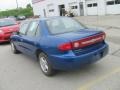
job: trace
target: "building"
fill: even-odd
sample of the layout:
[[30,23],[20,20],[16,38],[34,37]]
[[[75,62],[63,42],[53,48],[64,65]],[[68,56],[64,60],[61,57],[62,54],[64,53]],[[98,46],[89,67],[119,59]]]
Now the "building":
[[116,14],[120,14],[120,0],[32,0],[33,6],[34,15],[40,15],[41,17],[48,16],[46,17],[53,16],[61,16],[63,15],[63,11],[71,11],[77,16],[81,16],[96,15],[103,15]]

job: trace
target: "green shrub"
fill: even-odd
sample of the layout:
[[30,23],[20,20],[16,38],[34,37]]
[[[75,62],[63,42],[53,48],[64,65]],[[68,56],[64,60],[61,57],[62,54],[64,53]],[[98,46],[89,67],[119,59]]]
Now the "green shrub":
[[9,10],[4,11],[0,11],[0,18],[11,16],[15,16],[16,17],[20,15],[25,15],[23,16],[29,17],[33,16],[33,9],[30,5],[29,3],[26,8],[21,8]]

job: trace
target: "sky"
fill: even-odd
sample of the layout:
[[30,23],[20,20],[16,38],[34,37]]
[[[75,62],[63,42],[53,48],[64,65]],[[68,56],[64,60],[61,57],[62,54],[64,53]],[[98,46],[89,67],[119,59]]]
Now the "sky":
[[[13,9],[17,7],[16,2],[16,0],[0,0],[0,11],[3,11],[9,9]],[[21,7],[26,7],[27,4],[31,3],[31,0],[18,0],[18,6]]]

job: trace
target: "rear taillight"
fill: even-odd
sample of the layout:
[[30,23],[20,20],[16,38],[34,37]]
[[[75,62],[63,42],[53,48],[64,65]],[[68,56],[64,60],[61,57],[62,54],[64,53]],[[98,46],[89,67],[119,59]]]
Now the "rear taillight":
[[106,38],[106,35],[104,31],[102,34],[103,40]]
[[67,51],[71,50],[85,47],[96,43],[100,42],[104,40],[106,36],[104,32],[102,33],[101,33],[97,35],[88,37],[80,40],[68,43],[65,43],[58,46],[59,50],[63,51]]
[[67,51],[72,49],[72,44],[70,43],[65,43],[58,46],[59,51],[60,50],[63,51]]

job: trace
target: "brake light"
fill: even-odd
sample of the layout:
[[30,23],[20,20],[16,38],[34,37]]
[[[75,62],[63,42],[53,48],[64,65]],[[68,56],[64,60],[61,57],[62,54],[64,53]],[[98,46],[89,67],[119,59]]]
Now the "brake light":
[[80,40],[78,41],[72,42],[72,45],[74,49],[81,48],[94,44],[104,40],[106,36],[104,32],[102,33],[101,33],[95,36],[91,36]]
[[79,48],[80,44],[79,42],[75,42],[73,45],[74,48]]
[[63,51],[67,51],[72,49],[72,44],[70,43],[65,43],[58,46],[59,51],[60,50]]
[[88,37],[74,42],[65,43],[58,46],[58,49],[62,51],[67,51],[71,50],[85,47],[96,43],[100,42],[104,40],[106,36],[104,32],[102,33],[101,33],[97,35]]

